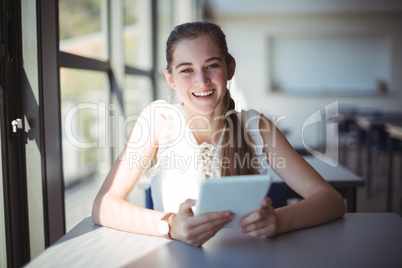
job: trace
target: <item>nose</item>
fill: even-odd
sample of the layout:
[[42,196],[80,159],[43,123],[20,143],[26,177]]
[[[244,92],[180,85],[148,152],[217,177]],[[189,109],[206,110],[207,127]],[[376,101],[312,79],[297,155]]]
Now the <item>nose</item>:
[[208,72],[203,71],[199,71],[196,76],[195,79],[195,83],[197,87],[204,87],[210,84],[211,81],[207,73]]

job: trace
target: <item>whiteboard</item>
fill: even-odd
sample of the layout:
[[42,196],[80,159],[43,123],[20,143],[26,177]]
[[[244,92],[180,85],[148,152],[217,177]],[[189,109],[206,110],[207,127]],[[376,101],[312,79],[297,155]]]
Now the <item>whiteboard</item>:
[[300,94],[309,93],[332,94],[368,94],[379,93],[378,86],[380,82],[385,83],[389,88],[391,79],[391,42],[387,37],[375,35],[310,35],[295,36],[275,36],[270,38],[270,51],[271,89],[284,93],[293,93]]

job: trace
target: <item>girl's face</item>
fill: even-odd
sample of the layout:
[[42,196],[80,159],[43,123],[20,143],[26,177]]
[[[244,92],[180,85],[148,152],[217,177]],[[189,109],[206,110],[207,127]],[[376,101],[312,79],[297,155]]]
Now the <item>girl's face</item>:
[[227,89],[226,87],[227,81],[231,79],[234,73],[235,65],[234,59],[232,61],[231,66],[227,66],[223,56],[218,46],[207,36],[203,35],[195,39],[187,40],[183,40],[177,43],[173,55],[173,61],[171,65],[171,74],[165,68],[165,76],[169,84],[172,88],[177,90],[184,103],[186,114],[187,116],[196,115],[212,115],[217,116],[221,114],[223,105],[222,102]]

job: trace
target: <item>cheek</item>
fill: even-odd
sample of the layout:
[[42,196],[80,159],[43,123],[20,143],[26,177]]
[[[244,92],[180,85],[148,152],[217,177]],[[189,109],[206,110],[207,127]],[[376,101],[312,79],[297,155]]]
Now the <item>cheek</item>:
[[190,76],[184,76],[180,77],[175,80],[176,82],[176,84],[179,89],[181,88],[185,88],[191,85],[192,81],[192,77]]
[[212,73],[210,77],[212,77],[210,78],[216,81],[225,82],[226,84],[227,78],[227,73],[223,70],[221,71],[217,71]]

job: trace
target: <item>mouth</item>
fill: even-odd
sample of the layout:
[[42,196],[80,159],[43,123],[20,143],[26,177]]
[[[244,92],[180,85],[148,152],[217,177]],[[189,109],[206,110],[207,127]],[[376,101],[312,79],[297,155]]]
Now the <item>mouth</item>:
[[210,90],[199,92],[193,92],[192,95],[198,98],[205,98],[211,96],[214,92],[215,90],[213,89],[211,90]]

